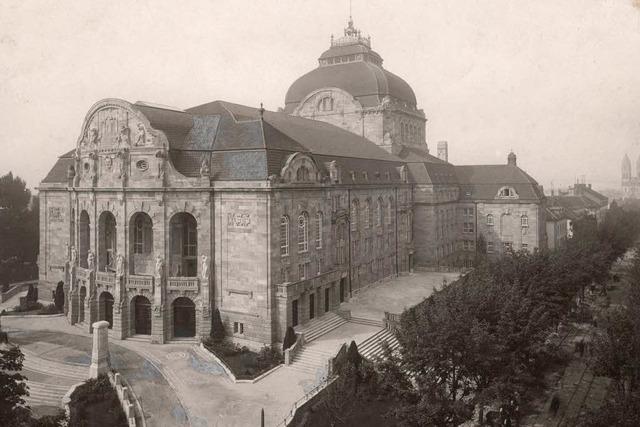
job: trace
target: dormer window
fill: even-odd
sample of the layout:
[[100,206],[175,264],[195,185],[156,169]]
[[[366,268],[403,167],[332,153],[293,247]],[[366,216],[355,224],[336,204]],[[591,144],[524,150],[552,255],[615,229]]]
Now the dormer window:
[[332,97],[330,96],[326,96],[322,98],[321,98],[318,104],[318,110],[321,111],[333,111],[334,107],[334,101]]
[[497,195],[498,198],[517,198],[518,196],[514,188],[505,186],[500,189]]
[[301,182],[305,182],[310,180],[309,177],[309,170],[306,166],[301,166],[297,169],[296,174],[296,181]]

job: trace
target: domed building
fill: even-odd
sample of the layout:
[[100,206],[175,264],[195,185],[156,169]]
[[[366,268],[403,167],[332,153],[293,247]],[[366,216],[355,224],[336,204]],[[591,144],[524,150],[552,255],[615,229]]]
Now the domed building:
[[212,311],[219,310],[226,334],[239,344],[256,347],[281,342],[288,326],[303,329],[318,316],[336,316],[341,304],[361,288],[387,278],[409,273],[415,269],[458,269],[470,266],[480,241],[489,255],[512,249],[532,250],[545,245],[544,194],[537,182],[519,167],[512,152],[504,165],[455,166],[448,162],[448,143],[437,142],[437,157],[430,154],[425,137],[425,117],[409,84],[383,67],[381,57],[350,20],[342,38],[333,39],[329,49],[320,56],[318,67],[295,81],[286,94],[284,111],[278,113],[217,100],[187,109],[107,98],[90,107],[68,152],[60,156],[40,184],[40,281],[54,284],[64,296],[67,320],[90,330],[95,320],[108,320],[114,339],[140,338],[155,343],[206,337],[212,329]]
[[401,78],[383,67],[382,57],[371,48],[371,37],[363,37],[350,18],[347,26],[344,30],[344,36],[336,39],[332,35],[330,48],[319,56],[318,67],[297,79],[290,87],[285,98],[285,112],[293,115],[327,122],[368,139],[394,154],[398,154],[403,146],[418,147],[428,152],[425,141],[425,116],[423,111],[417,108],[416,97],[410,85]]

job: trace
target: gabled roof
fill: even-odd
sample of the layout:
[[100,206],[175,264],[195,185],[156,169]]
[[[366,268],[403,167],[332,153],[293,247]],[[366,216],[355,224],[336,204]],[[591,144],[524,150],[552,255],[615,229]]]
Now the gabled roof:
[[514,188],[517,194],[519,199],[532,200],[541,200],[545,197],[541,187],[531,176],[515,165],[466,165],[464,166],[455,166],[455,170],[461,187],[461,199],[478,200],[494,200],[499,191],[503,187],[508,186]]
[[68,168],[74,164],[74,160],[73,157],[76,149],[74,149],[60,156],[52,168],[46,176],[41,182],[46,184],[63,183],[67,183],[67,174]]

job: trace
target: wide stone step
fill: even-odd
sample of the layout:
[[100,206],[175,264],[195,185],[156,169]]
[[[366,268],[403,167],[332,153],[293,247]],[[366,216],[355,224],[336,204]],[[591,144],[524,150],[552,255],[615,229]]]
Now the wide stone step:
[[359,324],[378,327],[384,327],[384,322],[381,320],[371,319],[358,317],[354,317],[352,316],[349,320],[349,322]]
[[348,322],[344,318],[339,318],[323,324],[306,333],[305,334],[305,342],[310,342],[316,339],[325,334],[330,332],[335,329]]
[[26,381],[29,388],[29,396],[25,400],[32,406],[42,405],[53,406],[62,406],[62,399],[70,387],[36,382],[30,381]]
[[126,338],[127,341],[140,342],[147,342],[147,343],[151,341],[151,335],[133,335]]
[[23,350],[25,354],[25,358],[23,364],[23,369],[49,375],[61,376],[75,380],[83,380],[89,377],[89,366],[86,366],[67,364],[42,358],[30,352]]

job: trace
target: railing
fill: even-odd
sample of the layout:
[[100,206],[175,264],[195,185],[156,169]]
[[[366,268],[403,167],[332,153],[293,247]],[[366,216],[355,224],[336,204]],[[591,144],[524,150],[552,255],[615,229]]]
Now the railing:
[[[276,285],[276,296],[281,297],[285,297],[289,294],[295,295],[302,292],[302,290],[308,287],[314,288],[319,286],[328,282],[338,281],[341,277],[341,271],[337,270],[331,270],[333,271],[326,272],[314,277],[295,282],[287,282]],[[298,289],[299,286],[302,289]]]
[[284,351],[285,365],[290,365],[295,354],[301,350],[304,344],[304,333],[296,333],[296,339],[295,343]]
[[116,277],[115,273],[107,272],[97,272],[96,275],[96,283],[99,285],[113,286],[116,282]]
[[385,311],[384,316],[385,314],[384,321],[385,329],[395,332],[399,327],[400,324],[401,314],[392,313],[388,312]]
[[293,403],[292,407],[289,412],[285,416],[283,420],[276,427],[285,427],[289,425],[295,416],[298,409],[317,395],[323,390],[330,385],[339,377],[335,376],[331,378],[325,378],[318,384],[310,390],[302,397]]
[[167,290],[191,291],[198,292],[199,279],[196,277],[171,277],[168,279]]
[[142,289],[153,290],[153,276],[139,275],[129,275],[127,278],[127,288],[131,289],[133,288],[138,289]]

